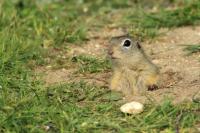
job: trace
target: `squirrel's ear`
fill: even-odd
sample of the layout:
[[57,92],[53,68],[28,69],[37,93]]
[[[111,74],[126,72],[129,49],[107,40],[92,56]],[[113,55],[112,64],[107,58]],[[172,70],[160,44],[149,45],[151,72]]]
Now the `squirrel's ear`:
[[136,45],[138,49],[141,49],[141,46],[139,42],[137,40]]

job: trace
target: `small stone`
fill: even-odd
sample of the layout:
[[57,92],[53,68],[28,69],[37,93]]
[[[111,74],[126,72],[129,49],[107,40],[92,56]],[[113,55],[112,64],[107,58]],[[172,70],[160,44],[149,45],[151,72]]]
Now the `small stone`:
[[80,125],[83,127],[87,126],[89,124],[86,122],[84,122]]
[[97,44],[94,46],[97,48],[101,47]]
[[154,63],[157,64],[161,61],[155,59],[151,61]]
[[143,112],[144,108],[143,104],[142,104],[138,102],[132,101],[134,102],[127,103],[121,106],[120,109],[123,113],[132,114],[138,114],[142,112]]
[[43,129],[44,127],[45,131],[48,131],[50,128],[50,126],[44,126]]
[[53,66],[50,65],[46,66],[46,68],[53,68],[51,67]]
[[66,56],[63,55],[62,58],[65,59],[66,59]]
[[84,7],[83,10],[84,13],[87,13],[88,12],[88,8],[86,7]]
[[62,68],[62,71],[66,71],[66,69],[64,68]]

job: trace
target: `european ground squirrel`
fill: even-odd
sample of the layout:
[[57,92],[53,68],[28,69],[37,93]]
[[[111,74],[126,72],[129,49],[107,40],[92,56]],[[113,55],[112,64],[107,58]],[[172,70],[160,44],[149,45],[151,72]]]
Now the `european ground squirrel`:
[[109,48],[108,53],[112,61],[113,69],[113,73],[110,84],[110,87],[112,90],[121,91],[124,95],[130,97],[128,96],[140,95],[147,91],[149,89],[153,89],[157,88],[158,83],[159,79],[159,70],[157,66],[152,63],[145,53],[139,42],[135,41],[133,38],[128,35],[114,37],[110,40],[110,44]]

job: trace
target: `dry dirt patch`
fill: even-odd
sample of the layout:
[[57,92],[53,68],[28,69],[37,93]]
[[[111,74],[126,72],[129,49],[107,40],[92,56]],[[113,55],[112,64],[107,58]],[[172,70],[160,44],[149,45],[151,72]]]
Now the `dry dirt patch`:
[[[153,100],[158,101],[162,100],[165,96],[172,98],[176,102],[180,102],[184,100],[191,100],[195,97],[200,97],[200,63],[199,59],[200,57],[200,53],[194,54],[190,56],[186,56],[186,51],[183,51],[184,45],[182,44],[186,44],[190,45],[200,43],[200,27],[181,27],[169,31],[164,35],[151,42],[143,42],[142,44],[144,48],[148,55],[152,58],[153,62],[159,66],[161,70],[161,78],[163,81],[163,88],[153,91],[147,93],[148,97]],[[108,44],[108,40],[110,37],[123,34],[123,30],[119,29],[113,29],[105,28],[100,32],[96,33],[95,31],[90,33],[90,39],[87,43],[80,46],[71,46],[71,52],[67,53],[70,55],[84,54],[96,56],[100,56],[105,57]],[[99,84],[101,81],[100,85],[107,84],[108,78],[109,80],[110,73],[102,73],[90,75],[81,75],[77,77],[73,77],[73,69],[65,70],[67,69],[53,70],[49,70],[45,69],[41,71],[45,73],[45,81],[49,84],[63,82],[67,82],[76,80],[84,80],[89,81],[95,84]],[[143,101],[148,98],[145,96],[138,99]]]
[[191,100],[195,97],[199,97],[200,95],[200,63],[199,61],[200,55],[199,53],[191,55],[192,56],[186,56],[186,51],[182,51],[184,47],[183,44],[193,45],[191,44],[196,44],[200,43],[200,27],[184,27],[180,28],[174,29],[170,31],[164,36],[159,38],[155,41],[150,43],[145,43],[144,47],[148,50],[148,53],[151,53],[151,57],[153,58],[154,63],[156,63],[161,68],[162,76],[168,75],[168,78],[163,78],[165,86],[164,88],[151,93],[156,100],[161,100],[164,96],[168,96],[172,98],[176,102],[180,102],[184,100]]

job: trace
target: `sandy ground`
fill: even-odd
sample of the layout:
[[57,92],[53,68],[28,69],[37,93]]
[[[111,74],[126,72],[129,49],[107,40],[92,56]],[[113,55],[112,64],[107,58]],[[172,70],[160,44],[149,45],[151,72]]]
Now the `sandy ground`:
[[[176,28],[168,31],[163,35],[150,42],[148,41],[142,43],[144,49],[149,56],[155,64],[159,66],[161,71],[161,79],[163,83],[163,88],[153,91],[149,91],[145,97],[141,97],[137,100],[142,100],[143,102],[150,99],[158,102],[166,97],[172,98],[175,103],[181,102],[185,100],[191,100],[195,98],[200,98],[200,53],[194,54],[187,56],[187,52],[182,50],[184,48],[183,44],[186,44],[190,45],[200,43],[200,27],[183,27],[179,28]],[[105,57],[108,44],[108,40],[113,36],[121,35],[124,33],[122,29],[110,28],[105,27],[99,32],[91,31],[89,35],[90,40],[81,46],[74,46],[74,45],[70,47],[71,51],[69,52],[67,56],[71,55],[84,54],[100,57],[98,56]],[[62,69],[54,70],[43,68],[38,72],[42,72],[47,85],[64,82],[69,82],[79,80],[85,80],[92,83],[100,85],[108,85],[108,81],[111,74],[110,72],[94,74],[86,75],[79,75],[75,77],[73,76],[74,69]]]
[[175,29],[168,32],[165,36],[161,37],[157,40],[156,41],[151,43],[147,43],[144,45],[145,49],[150,50],[147,52],[152,54],[149,56],[153,58],[153,62],[158,65],[161,69],[161,76],[165,76],[167,73],[167,77],[162,77],[160,78],[164,80],[163,81],[165,87],[163,89],[157,90],[154,92],[152,92],[153,97],[157,100],[161,99],[165,96],[171,97],[176,102],[180,102],[184,100],[191,100],[194,98],[200,97],[200,63],[199,58],[200,60],[200,53],[189,56],[186,55],[186,51],[182,51],[184,47],[183,44],[193,45],[191,44],[196,44],[200,43],[200,27],[183,27],[181,28]]

